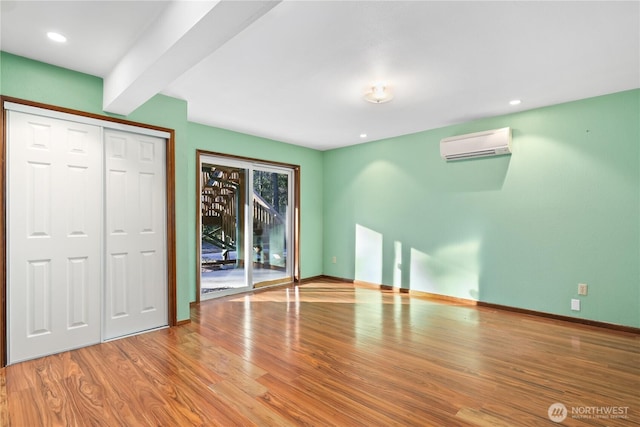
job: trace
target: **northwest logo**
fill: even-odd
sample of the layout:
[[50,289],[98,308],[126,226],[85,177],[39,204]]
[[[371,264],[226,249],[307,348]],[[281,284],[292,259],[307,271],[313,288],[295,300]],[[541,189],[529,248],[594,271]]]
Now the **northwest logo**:
[[552,421],[556,423],[560,423],[566,419],[568,413],[567,409],[565,405],[561,403],[553,403],[548,409],[548,418]]

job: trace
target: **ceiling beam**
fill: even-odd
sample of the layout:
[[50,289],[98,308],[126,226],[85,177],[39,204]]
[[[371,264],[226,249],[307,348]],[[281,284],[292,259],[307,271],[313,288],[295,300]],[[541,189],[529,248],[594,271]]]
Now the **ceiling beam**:
[[177,0],[170,3],[155,23],[143,33],[134,46],[127,52],[104,80],[103,99],[103,111],[123,115],[128,115],[193,66],[222,46],[278,4],[282,0],[256,1],[182,1]]

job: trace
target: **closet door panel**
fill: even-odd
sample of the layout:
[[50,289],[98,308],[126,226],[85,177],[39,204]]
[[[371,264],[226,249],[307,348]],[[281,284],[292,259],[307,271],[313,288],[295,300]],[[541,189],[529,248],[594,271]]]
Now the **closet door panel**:
[[8,348],[9,362],[12,363],[100,342],[102,278],[101,274],[102,252],[102,140],[100,127],[12,111],[8,111],[7,178],[7,238]]
[[105,340],[167,325],[166,205],[165,156],[165,139],[113,130],[105,130],[106,192],[106,263]]

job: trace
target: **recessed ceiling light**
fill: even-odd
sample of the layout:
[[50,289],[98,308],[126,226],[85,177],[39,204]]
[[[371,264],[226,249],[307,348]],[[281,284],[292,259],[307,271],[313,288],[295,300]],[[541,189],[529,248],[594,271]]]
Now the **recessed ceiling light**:
[[47,35],[47,37],[53,41],[60,43],[63,43],[67,41],[67,38],[63,35],[59,33],[55,32],[48,32]]
[[521,104],[521,100],[517,99],[516,99],[509,101],[509,104],[513,106]]
[[361,133],[360,136],[360,138],[366,138],[367,136],[367,134],[365,133]]

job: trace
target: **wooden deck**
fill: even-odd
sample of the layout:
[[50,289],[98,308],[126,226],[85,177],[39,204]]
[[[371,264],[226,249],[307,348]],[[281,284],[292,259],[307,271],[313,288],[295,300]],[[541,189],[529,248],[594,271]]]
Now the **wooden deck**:
[[[640,336],[636,335],[484,308],[431,301],[409,295],[363,288],[327,281],[204,302],[192,310],[192,323],[10,366],[0,371],[0,425],[23,426],[256,426],[393,426],[507,426],[581,425],[640,426]],[[570,413],[560,425],[549,421],[548,410],[552,403],[563,403]],[[603,417],[601,412],[615,408],[619,418]],[[579,408],[602,408],[599,418]],[[579,419],[571,410],[583,411]]]

